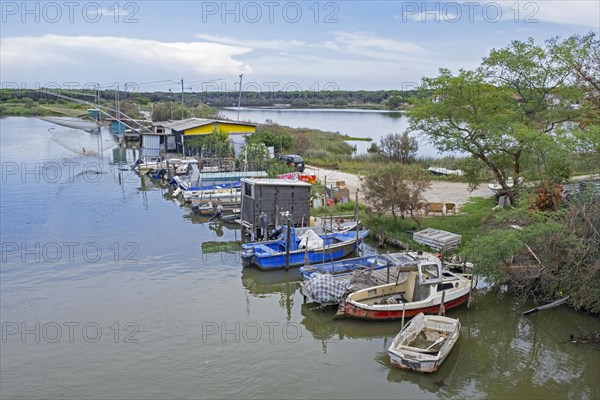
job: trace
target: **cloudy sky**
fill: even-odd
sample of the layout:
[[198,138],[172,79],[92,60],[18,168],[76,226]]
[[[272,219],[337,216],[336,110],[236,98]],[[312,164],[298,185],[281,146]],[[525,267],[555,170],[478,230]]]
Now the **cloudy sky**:
[[598,32],[600,21],[600,1],[473,1],[469,2],[377,1],[116,1],[87,1],[26,2],[1,0],[0,73],[3,87],[61,86],[66,87],[86,86],[96,82],[107,88],[117,83],[139,91],[180,90],[179,81],[183,78],[186,90],[234,90],[239,74],[244,73],[244,87],[248,90],[311,90],[336,89],[344,90],[409,89],[417,85],[421,77],[435,75],[438,68],[473,68],[494,48],[505,47],[511,40],[532,37],[540,42],[551,37]]

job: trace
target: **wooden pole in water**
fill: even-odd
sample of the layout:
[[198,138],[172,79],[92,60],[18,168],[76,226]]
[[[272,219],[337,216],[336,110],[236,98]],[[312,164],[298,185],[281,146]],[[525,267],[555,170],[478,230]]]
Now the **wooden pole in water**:
[[405,308],[406,304],[407,303],[403,302],[403,311],[402,315],[401,330],[405,329],[404,328],[405,314]]
[[[473,268],[471,274],[471,283],[468,298],[467,304],[467,308],[470,308],[472,301],[472,294],[474,281],[476,277],[476,272],[475,270],[476,266],[474,263]],[[479,235],[477,235],[476,249],[478,249],[479,241]],[[466,269],[466,262],[465,262],[463,270],[464,273]]]
[[327,190],[327,176],[325,176],[324,179],[324,185],[325,203],[324,204],[326,213],[322,220],[324,229],[324,231],[326,231],[327,219],[327,211],[329,206]]
[[360,256],[359,243],[359,233],[358,212],[358,188],[355,195],[355,216],[354,214],[356,225],[356,249],[355,249],[357,256]]
[[288,216],[287,220],[286,235],[286,245],[285,266],[285,271],[289,270],[290,252],[290,243],[291,237],[290,220]]
[[440,316],[446,313],[442,312],[444,311],[444,307],[445,297],[446,290],[443,290],[442,292],[442,296],[440,306],[438,313],[439,317]]

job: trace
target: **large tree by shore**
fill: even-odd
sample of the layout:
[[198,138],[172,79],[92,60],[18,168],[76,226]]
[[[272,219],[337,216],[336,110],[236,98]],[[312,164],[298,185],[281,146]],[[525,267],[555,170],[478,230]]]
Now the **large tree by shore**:
[[[439,151],[459,151],[467,153],[484,163],[493,173],[498,182],[506,193],[513,193],[507,179],[512,176],[515,180],[523,174],[524,161],[531,155],[532,149],[564,147],[565,141],[572,139],[572,134],[557,128],[567,121],[581,122],[584,110],[581,106],[586,97],[586,90],[582,83],[581,70],[586,71],[589,79],[594,63],[592,47],[599,44],[593,33],[583,37],[574,37],[564,40],[552,39],[539,46],[531,39],[524,41],[514,41],[505,48],[491,51],[475,71],[461,70],[455,75],[446,69],[440,69],[439,77],[423,78],[419,96],[412,100],[412,106],[407,112],[410,122],[409,129],[424,132]],[[564,163],[564,153],[548,153],[553,160],[543,160],[548,163]],[[474,187],[478,184],[475,177],[471,175],[470,180]]]

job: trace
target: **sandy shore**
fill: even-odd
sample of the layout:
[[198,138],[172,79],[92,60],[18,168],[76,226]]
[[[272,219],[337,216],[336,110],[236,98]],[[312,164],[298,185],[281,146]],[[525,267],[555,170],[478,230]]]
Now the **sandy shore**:
[[[470,197],[490,197],[494,195],[485,183],[473,192],[468,192],[468,183],[432,181],[432,185],[424,194],[424,198],[429,202],[434,202],[455,203],[458,209],[462,205],[468,202]],[[341,180],[345,181],[350,193],[351,200],[355,198],[355,194],[357,189],[359,190],[359,200],[364,201],[361,185],[360,176],[335,170],[307,166],[304,172],[306,174],[316,175],[319,180],[324,183],[326,178],[328,185],[333,184],[334,186],[336,181]]]

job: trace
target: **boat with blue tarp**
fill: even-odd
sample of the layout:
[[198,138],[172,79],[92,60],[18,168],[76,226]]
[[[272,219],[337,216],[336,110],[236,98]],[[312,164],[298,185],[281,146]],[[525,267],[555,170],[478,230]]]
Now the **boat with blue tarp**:
[[[357,247],[368,234],[368,230],[323,233],[318,234],[312,230],[307,230],[301,235],[297,235],[295,228],[290,228],[289,255],[289,266],[294,267],[306,264],[327,262],[345,257],[357,249]],[[255,265],[261,269],[266,270],[278,269],[286,267],[287,226],[282,226],[281,239],[243,244],[241,256],[244,266]]]
[[351,258],[322,264],[306,265],[300,267],[300,272],[304,280],[308,280],[315,273],[336,275],[337,276],[351,275],[356,269],[370,269],[377,270],[403,264],[400,261],[386,254],[372,256]]

